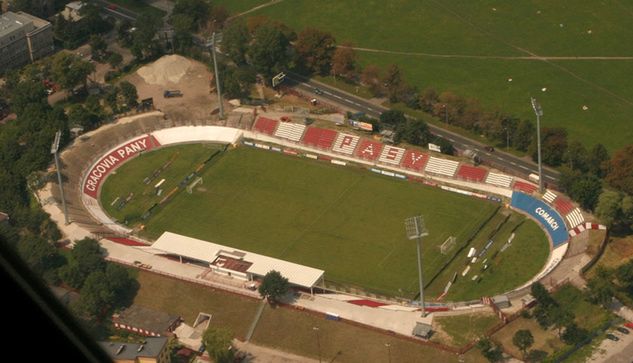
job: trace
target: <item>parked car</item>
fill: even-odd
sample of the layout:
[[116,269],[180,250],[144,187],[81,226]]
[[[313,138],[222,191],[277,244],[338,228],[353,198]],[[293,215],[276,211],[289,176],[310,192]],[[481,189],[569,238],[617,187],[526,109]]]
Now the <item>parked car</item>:
[[494,152],[495,150],[495,148],[491,146],[485,146],[484,149],[485,150],[489,152]]
[[616,330],[623,334],[629,334],[629,330],[623,327],[616,327]]
[[318,95],[322,95],[323,93],[323,91],[321,89],[317,88],[315,88],[314,91],[314,93]]
[[620,340],[619,339],[618,337],[614,335],[609,333],[609,334],[606,335],[606,338],[616,342]]
[[179,90],[165,90],[164,93],[164,97],[167,98],[178,97],[182,97],[183,95],[181,91]]

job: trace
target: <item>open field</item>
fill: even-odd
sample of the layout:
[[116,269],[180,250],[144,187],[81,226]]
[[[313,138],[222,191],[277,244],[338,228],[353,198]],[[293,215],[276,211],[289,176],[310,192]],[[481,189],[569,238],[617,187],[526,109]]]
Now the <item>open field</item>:
[[[339,322],[329,321],[311,314],[284,308],[273,309],[266,307],[253,337],[254,343],[314,358],[319,357],[315,342],[315,332],[311,328],[317,325],[320,329],[320,342],[322,346],[322,355],[330,359],[341,352],[335,362],[352,362],[387,361],[387,349],[383,343],[391,343],[392,361],[421,362],[429,362],[424,357],[436,362],[458,362],[457,356],[412,342],[396,338],[371,330]],[[232,330],[237,338],[243,339],[254,317],[259,301],[169,278],[146,271],[139,271],[138,280],[141,286],[133,303],[182,316],[190,325],[200,311],[213,314],[211,325],[227,327]],[[485,361],[475,348],[466,354],[464,363],[477,363]]]
[[[633,39],[633,30],[629,25],[633,12],[632,3],[615,0],[606,1],[599,7],[594,2],[579,0],[529,1],[523,0],[506,3],[495,1],[476,2],[461,0],[448,3],[437,1],[424,2],[404,1],[388,4],[358,0],[335,1],[327,0],[318,2],[298,0],[280,2],[249,14],[267,16],[281,21],[297,31],[309,26],[332,32],[339,43],[350,42],[357,47],[380,51],[359,50],[360,64],[374,64],[384,67],[393,63],[398,64],[412,83],[420,88],[432,87],[440,91],[450,90],[467,97],[476,97],[489,109],[497,108],[525,119],[534,119],[529,102],[530,96],[537,97],[544,108],[543,127],[565,126],[572,138],[590,145],[601,142],[611,151],[628,143],[633,137],[629,116],[633,111],[633,85],[626,80],[633,70],[633,54],[624,39]],[[599,59],[574,59],[574,57],[595,57]],[[230,1],[219,0],[231,9]],[[603,57],[626,57],[622,59],[607,59]],[[248,6],[255,6],[257,2],[248,1]],[[602,132],[608,124],[609,132]]]
[[489,313],[475,313],[452,316],[439,316],[434,318],[434,325],[437,325],[446,335],[436,332],[431,338],[432,341],[436,341],[450,346],[461,347],[470,342],[476,340],[481,337],[490,329],[501,322],[497,315],[491,312]]
[[[526,218],[500,209],[497,204],[439,190],[414,183],[378,176],[361,169],[343,168],[327,164],[244,147],[226,151],[203,174],[204,184],[196,188],[191,195],[182,191],[145,223],[145,237],[156,238],[166,230],[323,269],[328,280],[382,294],[411,298],[415,296],[417,281],[416,246],[406,239],[403,226],[404,218],[417,214],[423,214],[430,233],[423,241],[424,271],[430,291],[442,291],[447,280],[439,278],[432,284],[430,279],[459,247],[472,238],[472,244],[479,249],[490,239],[497,226],[501,226],[495,248],[500,248],[513,228]],[[497,262],[490,260],[494,271],[477,284],[466,278],[463,287],[453,290],[458,298],[469,299],[517,286],[538,272],[547,256],[548,246],[544,235],[532,221],[525,220],[513,244]],[[132,188],[150,188],[141,183],[144,177],[174,155],[180,155],[166,171],[172,172],[172,183],[177,183],[201,160],[211,152],[208,145],[183,145],[150,153],[126,164],[104,186],[104,197],[127,193]],[[447,256],[440,254],[439,245],[451,235],[457,237],[457,245]],[[129,209],[138,215],[139,205],[152,205],[139,196],[119,212],[125,215]],[[464,257],[460,255],[447,269],[448,279],[456,271],[463,269]],[[178,167],[182,175],[176,175],[176,160],[189,161]],[[532,252],[528,260],[520,251]]]

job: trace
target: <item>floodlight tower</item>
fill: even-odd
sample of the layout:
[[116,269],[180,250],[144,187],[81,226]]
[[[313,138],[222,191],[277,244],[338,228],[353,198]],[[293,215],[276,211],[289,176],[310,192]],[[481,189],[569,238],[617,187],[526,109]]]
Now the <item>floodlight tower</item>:
[[220,119],[224,119],[224,113],[222,99],[219,75],[216,57],[216,34],[217,33],[213,32],[210,44],[211,48],[214,65],[214,69],[215,75],[214,75],[216,82],[216,86],[218,97],[219,107],[219,111]]
[[417,239],[417,251],[418,265],[419,281],[420,297],[420,301],[422,312],[422,317],[426,316],[424,300],[423,287],[422,262],[421,257],[421,251],[422,237],[428,236],[428,232],[424,224],[424,221],[421,215],[410,217],[405,219],[405,229],[409,240]]
[[538,164],[539,186],[539,193],[543,193],[544,188],[543,187],[542,165],[541,154],[541,147],[540,124],[540,119],[543,115],[543,111],[541,105],[537,102],[535,98],[531,98],[531,104],[536,116],[537,120],[537,144]]
[[55,162],[61,199],[64,213],[65,223],[67,226],[70,222],[69,221],[67,208],[64,193],[61,174],[58,155],[58,150],[61,137],[61,131],[57,131],[53,142],[51,148],[51,154],[53,154]]

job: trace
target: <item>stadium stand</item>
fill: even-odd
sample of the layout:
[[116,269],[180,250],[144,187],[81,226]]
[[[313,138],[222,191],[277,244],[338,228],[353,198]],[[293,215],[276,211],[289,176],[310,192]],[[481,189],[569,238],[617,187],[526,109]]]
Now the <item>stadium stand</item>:
[[553,192],[549,190],[548,189],[544,195],[543,194],[543,199],[551,205],[556,198],[558,196]]
[[382,143],[366,139],[362,139],[357,149],[356,156],[360,157],[364,159],[372,160],[376,160],[380,156],[383,144]]
[[568,214],[566,216],[567,221],[568,221],[571,228],[575,227],[583,223],[584,223],[584,217],[581,212],[579,208],[576,208]]
[[306,145],[313,146],[322,149],[330,149],[332,146],[337,135],[337,132],[333,130],[314,127],[308,127],[303,139],[303,143]]
[[359,136],[351,135],[349,134],[339,133],[333,146],[332,151],[350,155],[354,152],[359,140]]
[[275,132],[274,135],[275,136],[297,142],[300,140],[306,127],[306,126],[302,124],[297,124],[288,122],[280,123]]
[[487,170],[482,168],[472,166],[464,164],[462,164],[459,168],[457,172],[457,177],[468,181],[483,182],[485,179],[487,174]]
[[509,188],[512,183],[513,179],[511,176],[490,172],[492,173],[489,173],[485,181],[488,184],[494,185],[502,187]]
[[459,164],[457,161],[448,160],[435,157],[430,157],[425,168],[425,172],[443,175],[450,177],[454,176],[456,171]]
[[429,155],[418,151],[411,150],[407,150],[404,155],[402,161],[402,167],[418,171],[422,171],[424,169],[429,158]]
[[566,215],[573,211],[574,210],[574,206],[572,202],[561,196],[558,196],[554,201],[554,205],[555,209],[559,211],[562,215]]
[[378,160],[383,163],[395,165],[399,165],[401,162],[405,153],[405,149],[387,145],[385,145],[380,156]]
[[274,134],[278,124],[279,124],[279,121],[263,117],[259,117],[255,123],[253,127],[254,130],[258,132],[264,133],[269,135],[273,135]]
[[537,186],[530,183],[525,182],[521,181],[515,181],[514,186],[513,184],[513,189],[530,194],[534,193],[537,189]]

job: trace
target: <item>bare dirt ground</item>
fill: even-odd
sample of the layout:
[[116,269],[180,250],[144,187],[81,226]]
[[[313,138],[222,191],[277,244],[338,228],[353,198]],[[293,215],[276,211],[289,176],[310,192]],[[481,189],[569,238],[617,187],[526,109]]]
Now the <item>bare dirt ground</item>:
[[[153,98],[155,107],[176,120],[198,120],[209,119],[213,110],[217,107],[217,100],[215,94],[210,94],[210,81],[212,75],[204,64],[176,55],[167,55],[153,63],[140,68],[137,72],[125,78],[137,87],[139,99]],[[179,90],[183,93],[183,97],[164,98],[163,94],[165,90]]]

